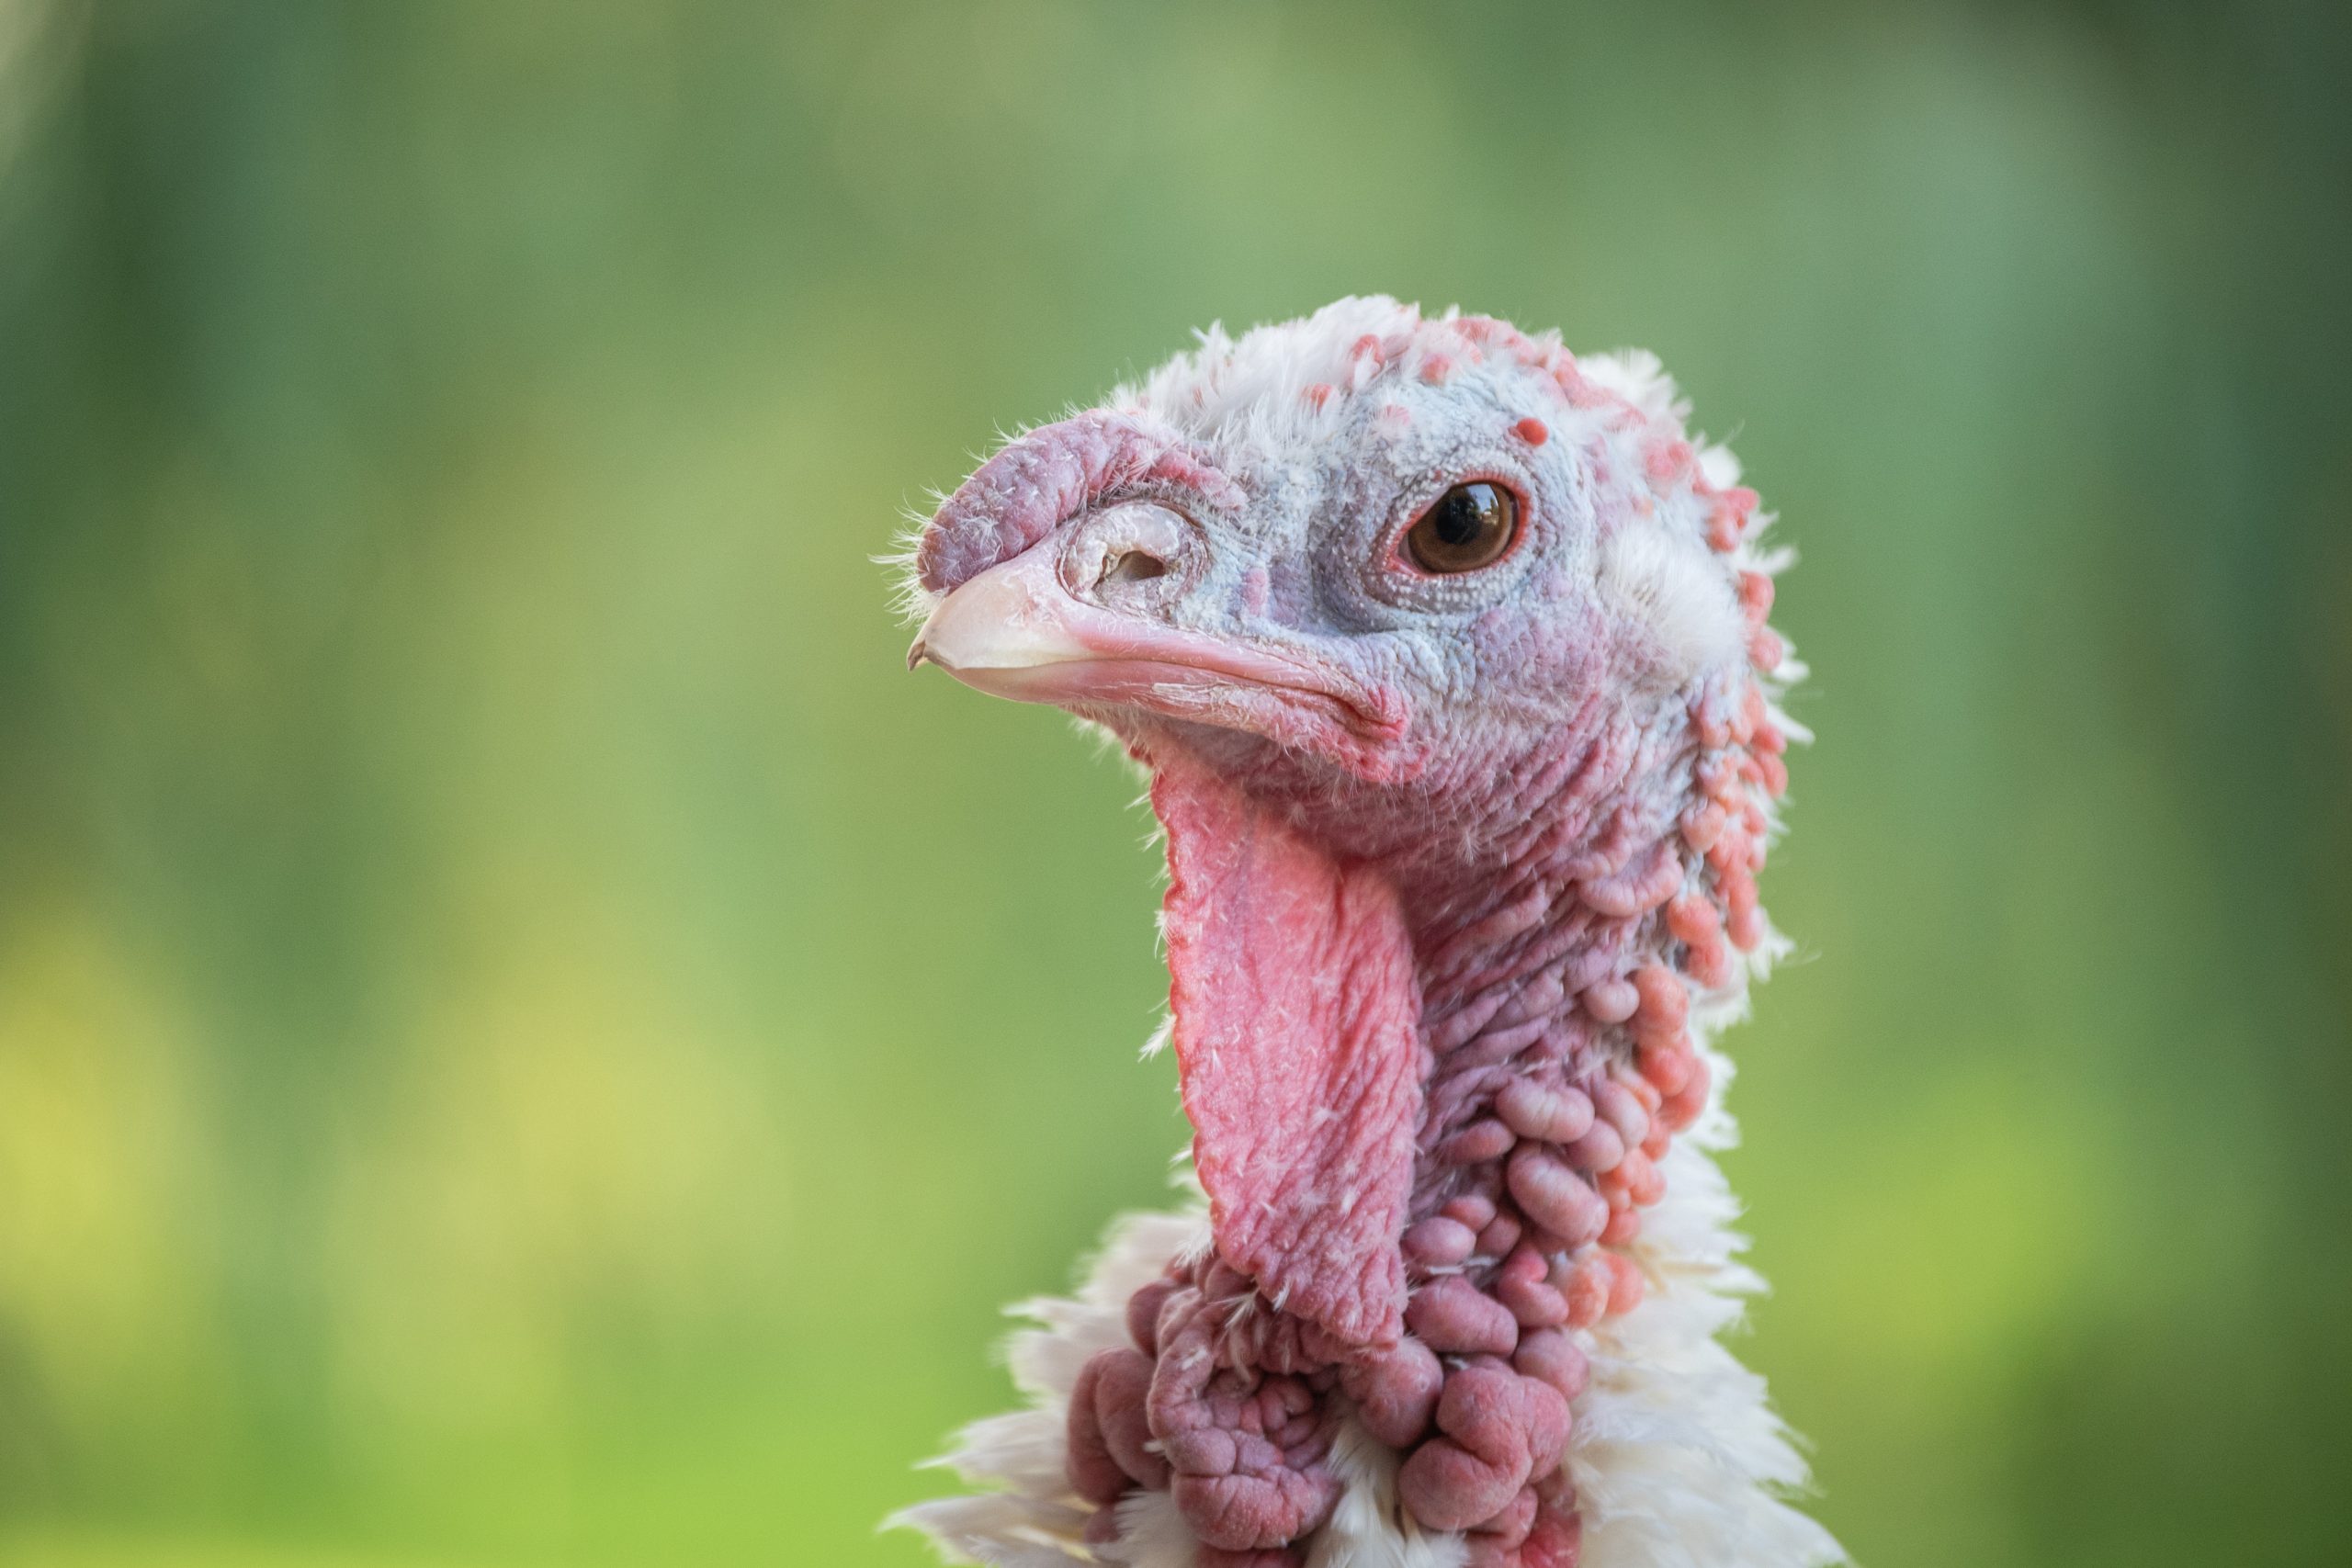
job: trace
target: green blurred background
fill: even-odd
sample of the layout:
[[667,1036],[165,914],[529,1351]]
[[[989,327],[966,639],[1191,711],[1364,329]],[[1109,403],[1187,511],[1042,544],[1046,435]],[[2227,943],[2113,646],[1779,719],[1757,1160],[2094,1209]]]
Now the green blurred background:
[[1573,346],[1653,346],[1739,450],[1804,555],[1779,618],[1814,665],[1792,839],[1766,893],[1804,950],[1734,1043],[1751,1148],[1732,1159],[1776,1293],[1744,1348],[1817,1446],[1821,1513],[1869,1565],[2340,1563],[2352,1526],[2352,92],[2345,21],[2322,4],[1615,6],[186,4],[0,0],[0,1565],[135,1568],[924,1562],[875,1519],[941,1483],[909,1470],[955,1424],[1005,1405],[998,1303],[1057,1286],[1113,1210],[1159,1201],[1182,1135],[1168,1063],[1136,1064],[1164,992],[1151,933],[1157,872],[1134,782],[1061,721],[906,673],[873,552],[1001,429],[1094,397],[1215,317],[1238,326],[1371,289],[1562,327]]

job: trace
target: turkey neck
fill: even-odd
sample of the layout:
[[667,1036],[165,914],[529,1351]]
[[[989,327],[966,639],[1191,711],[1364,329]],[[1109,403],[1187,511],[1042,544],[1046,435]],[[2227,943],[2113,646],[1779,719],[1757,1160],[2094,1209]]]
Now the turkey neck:
[[1571,1085],[1625,1071],[1632,1045],[1621,1005],[1608,1005],[1636,968],[1668,964],[1673,942],[1657,911],[1683,875],[1676,818],[1687,802],[1673,782],[1688,776],[1690,737],[1679,725],[1643,728],[1616,714],[1583,728],[1582,742],[1510,773],[1501,812],[1517,819],[1479,854],[1402,856],[1392,864],[1415,949],[1426,1082],[1412,1210],[1420,1218],[1464,1190],[1481,1186],[1474,1130],[1492,1124],[1496,1096],[1517,1078]]

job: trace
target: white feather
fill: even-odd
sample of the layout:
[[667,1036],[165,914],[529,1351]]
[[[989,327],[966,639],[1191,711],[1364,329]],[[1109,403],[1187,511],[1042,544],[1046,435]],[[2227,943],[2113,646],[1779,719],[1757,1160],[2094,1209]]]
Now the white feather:
[[1696,539],[1654,528],[1628,527],[1615,530],[1600,546],[1599,579],[1600,589],[1619,612],[1645,631],[1652,661],[1642,673],[1656,689],[1679,688],[1703,671],[1730,665],[1746,652],[1747,630],[1726,574]]

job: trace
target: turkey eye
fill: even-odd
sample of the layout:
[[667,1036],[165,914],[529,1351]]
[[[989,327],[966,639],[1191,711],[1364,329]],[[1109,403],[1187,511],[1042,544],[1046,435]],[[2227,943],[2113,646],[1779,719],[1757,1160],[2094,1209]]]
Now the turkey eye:
[[1489,482],[1473,482],[1453,486],[1414,523],[1406,536],[1406,546],[1416,565],[1433,574],[1458,574],[1492,564],[1509,549],[1518,530],[1518,500],[1509,490]]

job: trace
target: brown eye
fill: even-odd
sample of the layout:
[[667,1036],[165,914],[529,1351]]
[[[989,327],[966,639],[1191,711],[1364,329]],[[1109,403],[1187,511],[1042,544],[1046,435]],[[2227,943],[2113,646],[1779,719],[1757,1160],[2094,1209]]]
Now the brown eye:
[[1413,524],[1404,541],[1412,559],[1420,569],[1434,574],[1455,574],[1476,570],[1495,562],[1510,548],[1518,529],[1519,509],[1516,496],[1499,485],[1482,481],[1455,485]]

